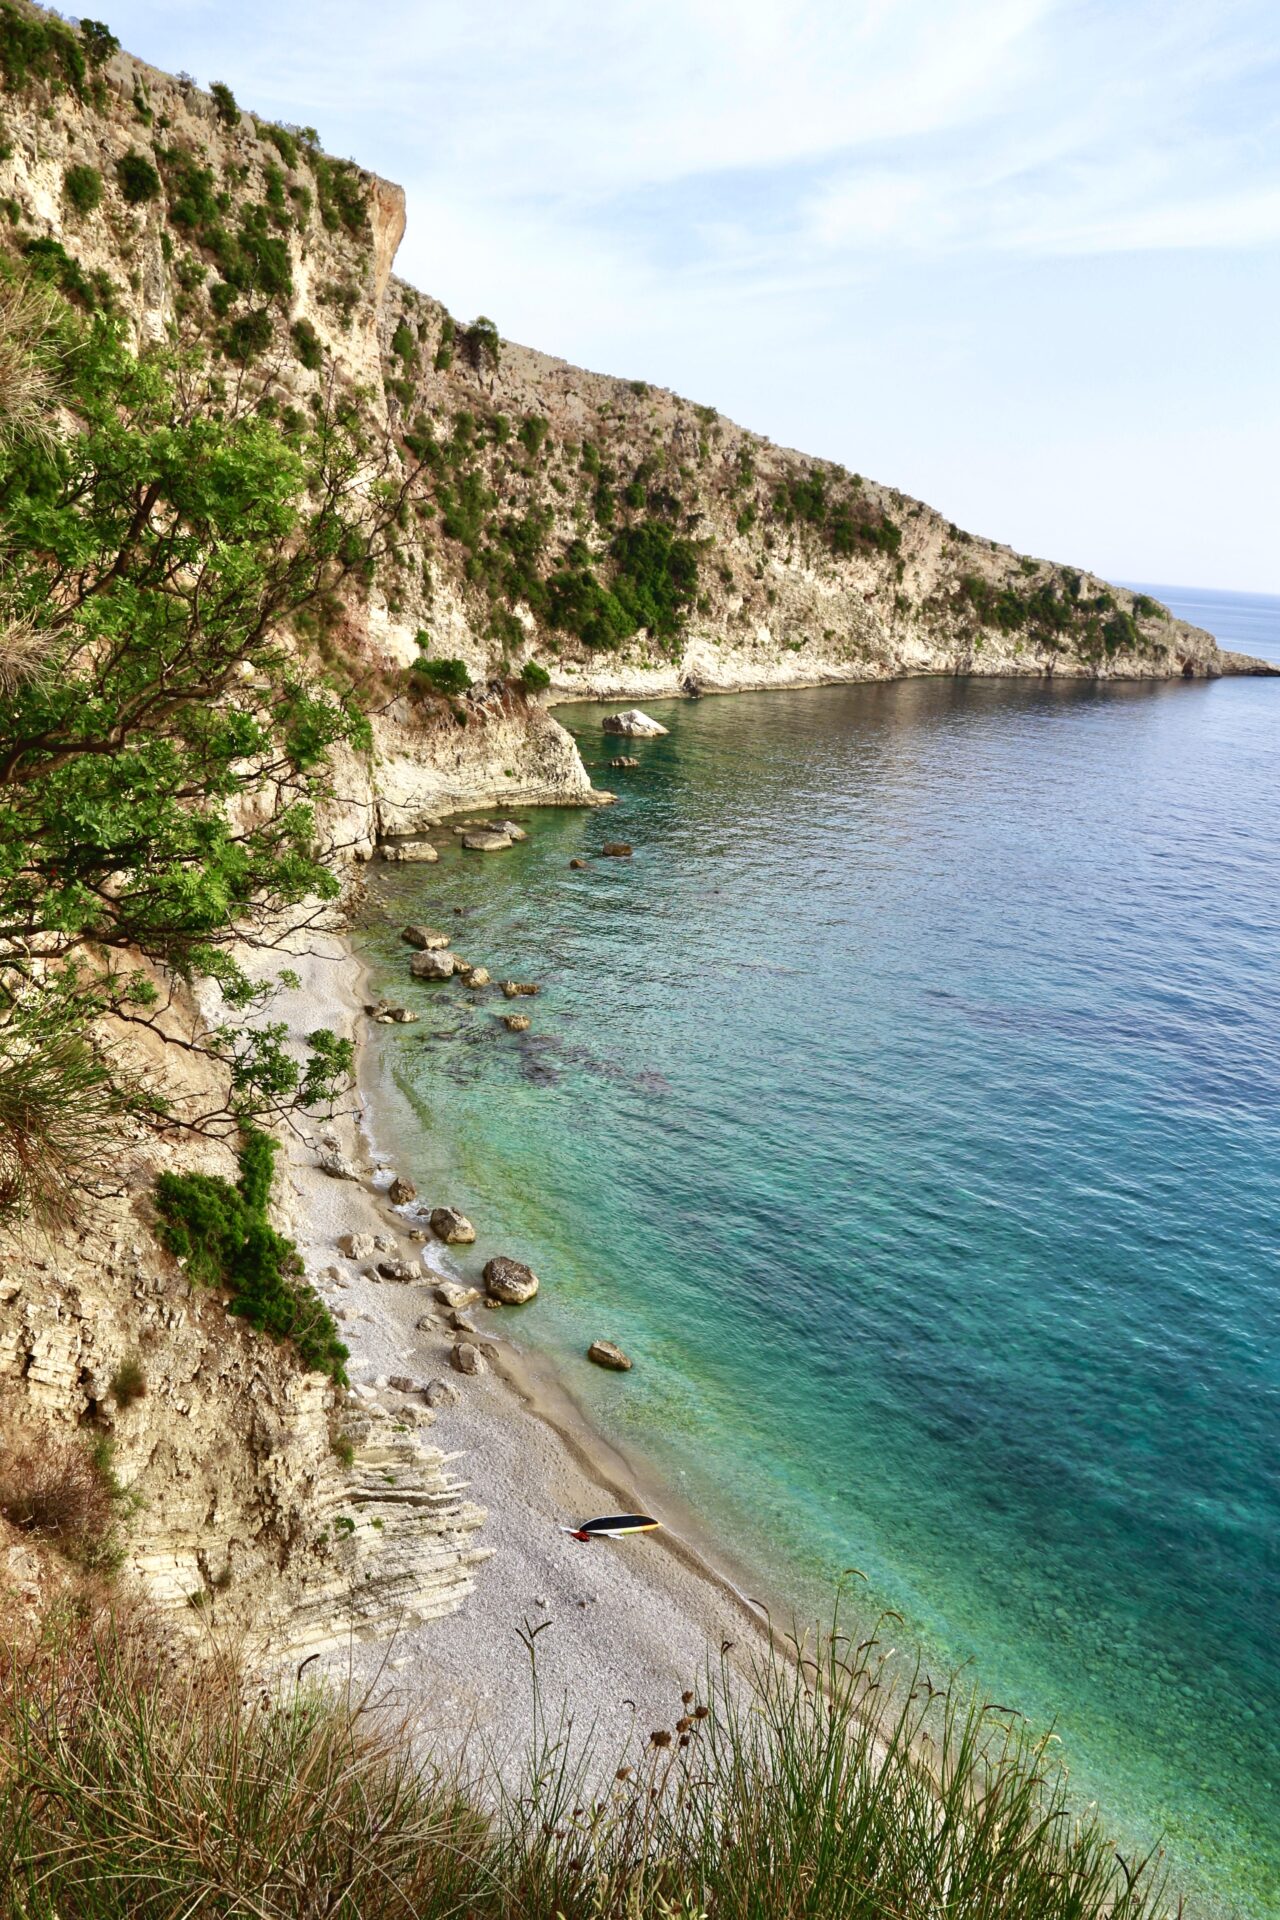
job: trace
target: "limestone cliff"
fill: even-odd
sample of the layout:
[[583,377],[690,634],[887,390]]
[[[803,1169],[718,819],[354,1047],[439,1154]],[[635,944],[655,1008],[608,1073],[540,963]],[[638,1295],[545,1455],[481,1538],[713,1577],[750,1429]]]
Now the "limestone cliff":
[[[1171,677],[1257,669],[1144,597],[959,529],[927,506],[860,475],[780,448],[665,390],[591,373],[501,339],[490,322],[462,323],[390,272],[406,216],[401,190],[323,152],[313,131],[273,125],[116,50],[88,67],[58,39],[75,37],[53,17],[8,0],[0,11],[4,124],[0,185],[11,252],[60,282],[83,305],[113,305],[143,339],[173,328],[204,338],[225,358],[228,375],[278,415],[307,404],[334,370],[413,475],[410,512],[393,556],[362,605],[348,607],[331,645],[378,685],[370,836],[384,769],[391,812],[427,811],[497,796],[581,800],[588,785],[569,743],[528,694],[546,672],[553,694],[603,697],[935,673]],[[435,694],[422,664],[460,659],[479,690],[462,702]]]

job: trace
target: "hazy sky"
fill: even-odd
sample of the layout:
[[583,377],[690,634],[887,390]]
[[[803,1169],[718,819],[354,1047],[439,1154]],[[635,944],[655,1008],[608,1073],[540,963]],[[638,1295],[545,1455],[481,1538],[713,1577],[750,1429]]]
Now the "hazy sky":
[[486,312],[507,335],[604,371],[671,386],[784,443],[827,456],[928,500],[967,528],[1120,578],[1280,592],[1280,29],[1275,0],[649,0],[380,0],[102,0],[126,47],[160,66],[230,83],[243,106],[319,128],[325,146],[405,184],[410,218],[398,270],[464,318]]

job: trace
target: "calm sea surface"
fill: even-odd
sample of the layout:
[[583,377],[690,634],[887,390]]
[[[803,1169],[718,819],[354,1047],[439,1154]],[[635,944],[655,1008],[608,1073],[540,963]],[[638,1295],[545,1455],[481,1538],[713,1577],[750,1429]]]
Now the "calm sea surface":
[[[671,736],[638,746],[639,770],[611,774],[597,708],[563,708],[596,780],[620,791],[615,810],[531,814],[529,843],[488,860],[447,850],[436,868],[379,874],[395,921],[465,912],[457,945],[494,971],[543,981],[526,1037],[501,1030],[493,997],[405,984],[405,952],[391,931],[367,936],[382,984],[424,1010],[420,1026],[376,1030],[422,1129],[399,1147],[427,1195],[464,1206],[482,1228],[476,1263],[499,1249],[530,1259],[545,1285],[519,1333],[562,1359],[570,1386],[608,1432],[648,1455],[776,1587],[816,1606],[851,1565],[943,1666],[966,1660],[993,1695],[1058,1728],[1074,1779],[1129,1834],[1166,1834],[1183,1878],[1249,1915],[1280,1913],[1280,681],[1117,686],[923,681],[654,705]],[[1154,589],[1228,645],[1280,659],[1280,600]],[[598,1335],[619,1339],[637,1361],[627,1379],[598,1374],[581,1353]],[[636,855],[570,872],[569,859],[622,836]]]

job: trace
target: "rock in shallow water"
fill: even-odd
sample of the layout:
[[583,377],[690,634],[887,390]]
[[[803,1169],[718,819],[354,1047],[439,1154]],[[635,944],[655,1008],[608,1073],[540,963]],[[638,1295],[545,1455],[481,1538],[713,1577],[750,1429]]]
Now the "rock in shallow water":
[[485,852],[505,850],[513,844],[508,834],[482,829],[465,833],[461,836],[461,845],[466,850]]
[[400,936],[403,941],[421,950],[441,950],[449,947],[449,937],[436,929],[417,924],[410,924],[403,928]]
[[417,1198],[417,1189],[413,1182],[401,1176],[397,1175],[392,1181],[388,1189],[388,1200],[396,1206],[407,1204]]
[[510,1013],[502,1016],[502,1023],[508,1032],[520,1032],[527,1031],[531,1025],[529,1015]]
[[606,1340],[595,1340],[587,1350],[587,1358],[603,1368],[619,1371],[627,1371],[632,1369],[633,1363],[623,1350],[613,1342]]
[[457,959],[449,949],[423,951],[415,954],[410,964],[410,973],[414,978],[431,981],[448,979],[454,974]]
[[602,846],[601,852],[603,857],[628,858],[632,857],[633,850],[630,843],[610,842]]
[[668,734],[666,728],[638,709],[631,709],[615,715],[607,716],[602,722],[602,730],[607,733],[639,737],[656,737]]
[[[469,1244],[475,1241],[476,1235],[474,1227],[468,1218],[456,1208],[441,1206],[433,1209],[430,1214],[430,1225],[434,1233],[447,1244]],[[478,1298],[478,1290],[470,1289],[471,1298]]]
[[379,849],[382,861],[404,863],[435,863],[438,859],[438,852],[434,845],[425,841],[404,843],[394,846],[384,846]]
[[488,1261],[483,1270],[484,1284],[490,1297],[504,1304],[522,1304],[532,1299],[538,1292],[539,1282],[529,1267],[509,1257],[497,1256]]

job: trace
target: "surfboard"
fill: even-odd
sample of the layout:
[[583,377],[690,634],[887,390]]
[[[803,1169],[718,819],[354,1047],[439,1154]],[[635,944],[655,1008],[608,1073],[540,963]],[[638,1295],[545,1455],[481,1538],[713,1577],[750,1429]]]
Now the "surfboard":
[[657,1529],[661,1523],[649,1516],[634,1514],[621,1514],[597,1518],[583,1523],[578,1527],[561,1527],[561,1531],[581,1541],[597,1538],[617,1539]]

